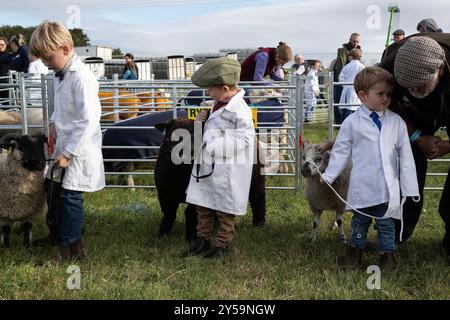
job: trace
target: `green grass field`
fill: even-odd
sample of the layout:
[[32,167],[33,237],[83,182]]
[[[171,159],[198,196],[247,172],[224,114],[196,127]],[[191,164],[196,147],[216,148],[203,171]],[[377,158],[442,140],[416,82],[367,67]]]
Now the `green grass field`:
[[[178,256],[186,247],[184,240],[184,218],[180,210],[172,235],[168,239],[158,240],[156,235],[161,215],[155,191],[143,190],[132,191],[117,189],[107,189],[97,193],[85,195],[85,222],[87,231],[83,241],[88,255],[84,261],[77,263],[81,273],[81,290],[68,290],[65,283],[70,275],[66,271],[70,264],[60,265],[45,263],[53,257],[55,250],[36,248],[31,252],[24,249],[18,236],[12,236],[12,245],[9,249],[0,248],[0,299],[450,299],[450,265],[440,254],[439,245],[444,233],[443,223],[438,214],[440,192],[432,191],[426,193],[425,207],[414,236],[398,250],[398,270],[381,276],[381,290],[369,290],[366,285],[369,275],[365,270],[350,272],[340,270],[336,259],[345,252],[345,245],[339,242],[337,231],[327,230],[334,217],[334,213],[324,213],[317,242],[312,245],[310,238],[312,218],[302,192],[280,191],[268,191],[267,202],[267,224],[257,229],[251,226],[251,213],[237,219],[236,236],[228,257],[211,261],[198,257],[182,259]],[[316,143],[323,140],[326,135],[325,125],[306,126],[305,137]],[[34,237],[40,237],[47,233],[43,217],[34,227]],[[367,266],[378,263],[377,256],[365,255],[362,259]],[[430,171],[443,172],[448,164],[434,164]],[[430,183],[443,186],[443,179],[436,176]],[[345,214],[346,235],[349,231],[350,214]]]

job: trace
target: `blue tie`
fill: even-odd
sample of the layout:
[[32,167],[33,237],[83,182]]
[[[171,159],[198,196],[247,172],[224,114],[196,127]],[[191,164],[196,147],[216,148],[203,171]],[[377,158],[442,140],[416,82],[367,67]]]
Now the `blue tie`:
[[376,112],[372,112],[370,115],[370,116],[374,122],[377,126],[379,130],[380,131],[381,131],[381,127],[382,125],[380,119],[379,121],[379,116]]

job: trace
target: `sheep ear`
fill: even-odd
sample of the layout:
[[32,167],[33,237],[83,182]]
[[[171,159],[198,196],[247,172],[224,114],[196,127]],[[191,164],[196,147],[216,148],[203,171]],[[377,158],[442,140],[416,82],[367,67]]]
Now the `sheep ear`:
[[0,148],[7,149],[14,148],[18,145],[17,144],[19,140],[20,142],[21,136],[20,134],[15,134],[11,133],[3,136],[0,140]]
[[333,145],[333,141],[327,141],[323,143],[320,147],[323,151],[327,151],[332,149]]
[[311,144],[309,140],[304,140],[302,146],[303,144],[303,147],[307,146]]

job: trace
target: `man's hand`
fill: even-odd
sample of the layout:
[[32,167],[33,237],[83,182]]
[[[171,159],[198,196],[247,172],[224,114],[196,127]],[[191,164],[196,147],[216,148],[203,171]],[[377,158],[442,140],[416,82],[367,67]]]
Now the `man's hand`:
[[57,168],[64,168],[68,167],[71,161],[72,160],[67,158],[62,154],[58,154],[56,158],[54,163]]
[[206,122],[205,121],[207,120],[208,114],[208,110],[201,110],[198,115],[197,114],[196,121]]
[[56,145],[56,142],[57,136],[55,127],[53,123],[52,122],[49,126],[49,142],[54,145],[55,143]]
[[435,156],[439,150],[436,144],[437,142],[441,140],[441,138],[436,136],[428,135],[424,135],[419,137],[416,141],[417,146],[418,146],[425,155],[429,158]]
[[450,153],[450,141],[446,140],[440,140],[436,142],[437,150],[436,152],[428,157],[428,159],[433,160],[431,159],[439,158],[449,153]]

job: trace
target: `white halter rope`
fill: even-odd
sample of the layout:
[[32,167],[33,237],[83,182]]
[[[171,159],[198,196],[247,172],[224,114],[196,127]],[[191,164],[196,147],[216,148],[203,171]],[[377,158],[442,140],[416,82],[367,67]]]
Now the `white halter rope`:
[[[320,173],[320,167],[314,163],[310,161],[306,160],[305,162],[306,162],[312,165],[317,168],[323,181],[327,184],[340,200],[344,203],[354,211],[364,216],[376,219],[387,219],[392,217],[378,217],[372,216],[363,212],[362,212],[355,208],[339,195],[335,189],[332,186],[326,179],[322,178],[322,173]],[[400,242],[402,241],[403,227],[403,212],[402,208],[406,200],[406,197],[402,197],[401,203],[400,206],[401,213],[400,217],[401,225],[400,233],[399,238],[400,236]],[[419,202],[420,200],[420,196],[416,197],[412,197],[413,202]]]

